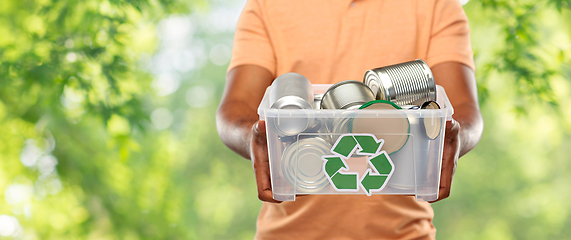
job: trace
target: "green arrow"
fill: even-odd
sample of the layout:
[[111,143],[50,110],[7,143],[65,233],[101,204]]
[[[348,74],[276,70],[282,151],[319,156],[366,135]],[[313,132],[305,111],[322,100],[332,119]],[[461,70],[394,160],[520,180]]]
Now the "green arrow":
[[376,138],[372,135],[355,135],[354,137],[362,149],[360,152],[362,154],[376,154],[378,149],[380,149],[380,145],[383,144],[383,140],[378,140],[377,142]]
[[350,135],[343,135],[338,139],[336,144],[333,150],[333,152],[341,155],[348,158],[357,145],[357,141]]
[[388,159],[386,152],[383,151],[382,153],[368,160],[371,162],[371,163],[375,168],[379,174],[390,174],[393,168]]
[[379,189],[382,187],[386,180],[387,176],[370,175],[370,171],[367,171],[365,177],[361,180],[361,184],[365,191],[367,195],[371,196],[371,189]]
[[336,173],[331,179],[337,189],[350,190],[355,190],[358,188],[357,184],[358,180],[356,174],[347,174],[345,175],[340,173]]
[[348,169],[348,168],[344,163],[340,157],[324,157],[324,158],[326,161],[325,166],[325,170],[328,176],[332,176],[342,168],[344,168]]

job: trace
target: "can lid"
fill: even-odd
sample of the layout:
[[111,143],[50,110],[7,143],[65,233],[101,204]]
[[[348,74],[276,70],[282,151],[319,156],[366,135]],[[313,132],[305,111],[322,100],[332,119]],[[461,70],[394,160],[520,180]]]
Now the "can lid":
[[[442,119],[439,117],[425,117],[424,120],[424,124],[425,132],[428,138],[432,140],[437,138],[439,135],[441,131],[441,127]],[[424,109],[440,109],[440,107],[436,102],[432,101],[428,101],[424,103],[423,104],[421,108]]]
[[346,109],[351,110],[356,109],[366,102],[375,99],[375,96],[368,86],[362,82],[353,80],[344,80],[346,81],[339,82],[331,86],[324,94],[322,98],[321,105],[320,109]]
[[271,108],[278,109],[312,109],[311,103],[308,102],[304,99],[300,97],[296,96],[286,96],[279,99],[273,104],[272,104]]
[[441,109],[438,103],[434,101],[428,101],[424,103],[423,103],[421,107],[423,109]]
[[322,167],[323,163],[321,156],[327,154],[331,148],[331,144],[320,137],[311,137],[302,139],[287,146],[282,155],[282,171],[287,180],[298,189],[303,192],[315,192],[322,189],[328,185],[328,181]]
[[[402,117],[386,118],[379,119],[375,118],[359,118],[357,112],[357,115],[352,122],[352,133],[367,133],[374,134],[379,139],[384,139],[384,143],[381,149],[386,151],[389,154],[399,151],[408,141],[410,130],[410,123],[404,112]],[[391,102],[383,100],[375,100],[364,105],[363,109],[373,109],[377,110],[382,109],[388,109],[397,110],[402,108]]]

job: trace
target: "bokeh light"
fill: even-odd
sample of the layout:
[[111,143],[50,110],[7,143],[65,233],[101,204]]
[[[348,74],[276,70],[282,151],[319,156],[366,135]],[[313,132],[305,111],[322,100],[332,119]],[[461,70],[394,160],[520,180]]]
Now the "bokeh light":
[[10,236],[14,237],[18,235],[21,231],[21,228],[18,221],[15,217],[8,215],[3,215],[0,215],[0,236],[6,237],[10,237]]
[[159,108],[155,110],[154,110],[151,115],[151,119],[155,127],[160,130],[168,128],[172,123],[173,119],[173,117],[171,113],[168,109],[164,108]]

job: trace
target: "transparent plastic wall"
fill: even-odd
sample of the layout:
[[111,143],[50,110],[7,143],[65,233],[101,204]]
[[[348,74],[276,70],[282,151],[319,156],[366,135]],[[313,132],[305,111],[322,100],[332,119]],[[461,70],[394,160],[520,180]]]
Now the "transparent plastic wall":
[[[265,120],[266,124],[272,188],[274,199],[282,201],[294,201],[297,194],[367,194],[415,195],[418,200],[432,201],[437,199],[439,186],[440,172],[446,120],[452,119],[453,109],[442,87],[437,86],[437,102],[442,109],[364,110],[286,110],[269,109],[268,89],[257,111],[261,120]],[[291,136],[280,136],[276,129],[293,124],[308,124],[304,132]],[[331,85],[313,85],[314,94],[323,94]],[[427,126],[431,126],[432,132],[427,135]],[[402,125],[407,126],[401,130]]]

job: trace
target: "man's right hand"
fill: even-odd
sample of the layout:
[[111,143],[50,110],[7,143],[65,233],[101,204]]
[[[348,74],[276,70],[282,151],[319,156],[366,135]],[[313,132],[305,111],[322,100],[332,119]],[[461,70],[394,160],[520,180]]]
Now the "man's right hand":
[[259,199],[268,202],[277,202],[272,197],[268,153],[268,149],[266,139],[266,130],[264,121],[258,121],[259,118],[256,110],[262,99],[266,88],[271,85],[274,78],[272,74],[264,68],[253,65],[243,65],[235,68],[229,72],[223,97],[219,108],[217,112],[217,124],[218,132],[225,145],[245,158],[251,160],[254,168]]
[[266,126],[264,121],[260,120],[255,123],[252,128],[252,135],[250,147],[250,158],[252,162],[255,174],[256,182],[257,184],[258,198],[263,201],[267,202],[280,203],[280,201],[274,200],[273,197],[271,186],[270,169],[269,164],[268,151],[266,133]]

